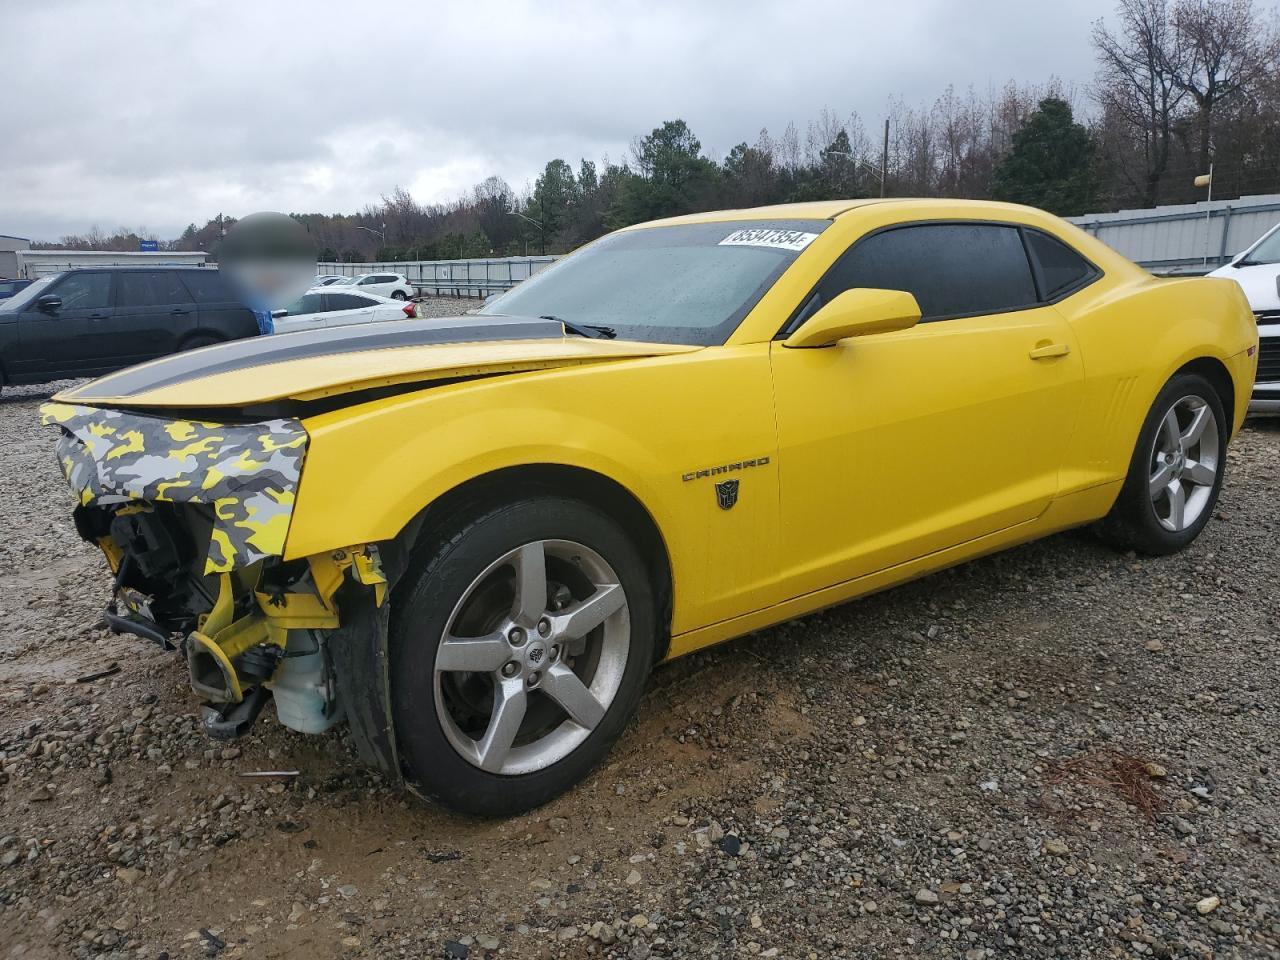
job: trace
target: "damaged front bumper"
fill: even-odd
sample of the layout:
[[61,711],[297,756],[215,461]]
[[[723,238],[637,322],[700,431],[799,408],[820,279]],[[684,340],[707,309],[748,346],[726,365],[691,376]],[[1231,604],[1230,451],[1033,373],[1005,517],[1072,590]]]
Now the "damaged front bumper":
[[56,449],[65,477],[82,506],[108,506],[133,502],[207,505],[212,511],[210,539],[205,555],[205,573],[225,572],[283,552],[308,438],[299,420],[277,419],[251,424],[219,424],[53,402],[41,406],[42,423],[62,429]]
[[319,733],[346,715],[363,758],[391,773],[397,769],[385,673],[385,578],[377,545],[359,545],[286,563],[282,558],[309,436],[299,420],[284,419],[244,424],[222,424],[52,402],[41,407],[42,423],[60,428],[57,456],[78,503],[74,517],[79,534],[102,549],[115,576],[115,589],[105,617],[110,626],[183,651],[195,690],[206,702],[203,715],[206,730],[215,737],[234,737],[248,730],[271,691],[281,723],[302,732]]

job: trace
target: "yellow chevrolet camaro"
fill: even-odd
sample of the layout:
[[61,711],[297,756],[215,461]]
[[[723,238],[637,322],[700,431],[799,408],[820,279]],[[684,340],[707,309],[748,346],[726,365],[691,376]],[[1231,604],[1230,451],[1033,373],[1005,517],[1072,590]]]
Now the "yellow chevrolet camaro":
[[157,360],[64,392],[42,409],[59,431],[58,458],[78,500],[77,530],[101,547],[116,577],[108,623],[183,651],[212,736],[242,734],[270,697],[283,724],[314,733],[345,719],[362,759],[457,809],[496,816],[540,805],[584,777],[625,728],[653,664],[1057,530],[1092,523],[1120,546],[1160,555],[1190,544],[1210,517],[1223,479],[1227,443],[1244,418],[1256,367],[1257,328],[1238,284],[1216,279],[1158,280],[1078,229],[1035,209],[985,202],[867,199],[697,214],[628,228],[586,246],[467,317],[382,323],[236,342]]

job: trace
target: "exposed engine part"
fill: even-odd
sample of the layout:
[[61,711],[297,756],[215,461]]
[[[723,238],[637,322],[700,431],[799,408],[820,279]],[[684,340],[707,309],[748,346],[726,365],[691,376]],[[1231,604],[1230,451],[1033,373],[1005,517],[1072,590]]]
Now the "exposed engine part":
[[290,630],[285,655],[271,685],[279,721],[291,729],[305,733],[319,733],[328,729],[340,715],[336,700],[336,689],[323,647],[313,631]]
[[286,653],[277,646],[260,644],[248,649],[236,659],[234,665],[238,674],[243,682],[265,683],[270,680],[275,673],[280,661]]

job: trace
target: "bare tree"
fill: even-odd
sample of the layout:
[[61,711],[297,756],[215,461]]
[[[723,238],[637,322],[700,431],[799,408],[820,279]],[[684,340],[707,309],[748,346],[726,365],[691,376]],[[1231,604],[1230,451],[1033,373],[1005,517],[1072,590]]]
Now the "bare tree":
[[1173,81],[1177,88],[1191,98],[1196,108],[1197,154],[1199,169],[1208,170],[1218,112],[1259,89],[1275,69],[1280,53],[1280,42],[1271,24],[1263,22],[1251,0],[1180,0],[1173,12],[1174,34],[1179,53],[1174,62]]
[[[1187,73],[1186,59],[1170,17],[1166,0],[1119,0],[1119,30],[1114,34],[1101,20],[1094,24],[1093,38],[1099,61],[1099,78],[1094,92],[1106,118],[1117,125],[1115,143],[1132,156],[1115,158],[1121,174],[1140,187],[1144,205],[1153,206],[1158,202],[1171,157],[1174,120],[1187,92],[1177,79]],[[1140,159],[1140,171],[1133,170],[1133,157]]]

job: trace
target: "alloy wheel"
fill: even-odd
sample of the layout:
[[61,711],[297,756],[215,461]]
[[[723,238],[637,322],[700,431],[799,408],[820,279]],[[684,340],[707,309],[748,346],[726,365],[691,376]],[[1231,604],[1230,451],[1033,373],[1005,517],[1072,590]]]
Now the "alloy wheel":
[[452,747],[471,764],[493,774],[514,775],[539,771],[565,758],[587,738],[604,717],[621,686],[630,647],[630,621],[626,595],[615,571],[603,557],[585,545],[565,540],[543,540],[522,545],[494,561],[465,590],[449,618],[436,655],[434,683],[437,717]]
[[1201,396],[1191,395],[1177,400],[1168,410],[1156,433],[1151,454],[1149,476],[1149,494],[1157,520],[1167,531],[1180,532],[1195,524],[1211,501],[1219,469],[1220,438],[1217,420],[1210,405]]

